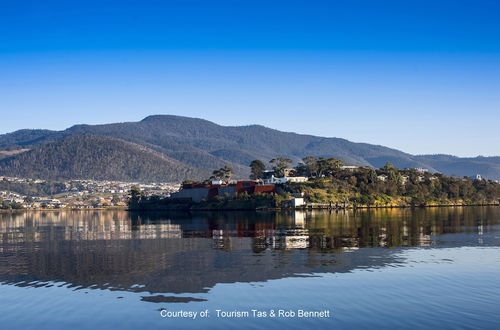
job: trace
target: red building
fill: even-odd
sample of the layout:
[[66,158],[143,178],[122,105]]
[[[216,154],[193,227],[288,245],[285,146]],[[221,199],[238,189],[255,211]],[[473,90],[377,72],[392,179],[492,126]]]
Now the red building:
[[277,191],[275,185],[263,185],[250,180],[248,181],[237,181],[236,183],[226,184],[200,184],[196,183],[190,184],[183,184],[182,189],[178,192],[172,194],[170,198],[191,198],[192,201],[197,202],[217,196],[226,196],[232,198],[236,197],[240,194],[245,193],[251,195],[259,193],[273,193]]

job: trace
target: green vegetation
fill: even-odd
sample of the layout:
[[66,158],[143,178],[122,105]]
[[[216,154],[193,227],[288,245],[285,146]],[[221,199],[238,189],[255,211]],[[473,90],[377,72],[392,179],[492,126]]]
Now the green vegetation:
[[283,177],[285,174],[285,170],[292,162],[292,160],[287,158],[281,157],[277,158],[275,158],[271,159],[269,163],[272,165],[272,168],[276,177]]
[[295,168],[296,174],[300,176],[315,177],[324,177],[322,176],[331,177],[340,169],[343,164],[341,160],[334,158],[316,158],[312,156],[308,156],[303,158],[303,163],[301,163]]
[[[388,163],[380,169],[361,167],[355,170],[342,170],[338,160],[325,160],[320,158],[306,157],[304,163],[297,165],[296,172],[309,175],[309,181],[302,183],[291,183],[284,185],[283,189],[291,193],[302,193],[307,201],[313,203],[329,203],[337,205],[364,206],[417,206],[463,204],[482,204],[496,202],[500,195],[500,184],[486,180],[472,180],[468,178],[459,178],[451,177],[440,174],[422,173],[414,169],[401,170],[395,167],[392,163]],[[324,164],[336,164],[331,167]],[[326,170],[320,169],[326,166]]]
[[15,202],[9,203],[1,199],[0,200],[0,210],[18,209],[22,209],[22,205],[18,203]]
[[[131,187],[130,194],[130,198],[128,203],[129,207],[129,208],[134,209],[140,208],[141,203],[143,203],[146,201],[145,198],[144,193],[135,185]],[[155,201],[159,200],[156,197],[154,201]]]
[[264,178],[263,177],[263,175],[266,168],[265,169],[265,164],[260,160],[253,160],[250,164],[250,171],[251,169],[250,179],[255,180]]
[[226,182],[228,182],[231,178],[232,177],[234,172],[233,169],[227,166],[225,166],[217,170],[214,170],[211,177],[210,176],[209,180],[222,180]]

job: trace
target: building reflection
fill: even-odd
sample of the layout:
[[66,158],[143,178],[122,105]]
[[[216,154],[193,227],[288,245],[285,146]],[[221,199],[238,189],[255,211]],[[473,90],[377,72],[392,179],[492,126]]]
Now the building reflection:
[[229,213],[225,214],[197,213],[193,214],[131,213],[123,211],[81,211],[4,213],[0,214],[0,237],[2,243],[40,242],[50,240],[67,240],[71,241],[86,240],[158,239],[175,238],[212,238],[217,241],[230,237],[250,237],[256,239],[256,246],[265,241],[265,246],[272,248],[318,248],[327,249],[344,247],[405,246],[428,246],[432,244],[432,236],[463,231],[481,233],[486,230],[488,214],[497,212],[497,208],[437,208],[420,210],[398,209],[329,212],[251,213]]
[[[140,291],[181,293],[188,292],[204,292],[218,283],[265,281],[299,274],[325,272],[348,272],[358,268],[377,267],[398,263],[397,247],[420,246],[436,246],[442,234],[471,233],[481,238],[469,244],[483,244],[483,238],[499,220],[499,207],[468,208],[395,209],[329,212],[261,213],[255,212],[167,213],[131,213],[123,211],[79,211],[0,213],[0,282],[34,286],[48,281],[61,282],[80,287]],[[394,249],[363,249],[370,247],[389,247]]]

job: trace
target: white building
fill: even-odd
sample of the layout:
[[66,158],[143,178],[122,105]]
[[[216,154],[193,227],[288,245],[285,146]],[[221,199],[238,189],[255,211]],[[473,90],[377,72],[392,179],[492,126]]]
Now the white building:
[[293,198],[291,201],[291,203],[292,207],[296,208],[305,205],[304,198],[300,197],[301,198]]
[[360,168],[360,166],[346,165],[340,167],[342,168],[340,169],[345,170],[354,171]]
[[308,181],[308,177],[301,176],[298,176],[294,177],[286,177],[288,180],[288,182],[304,182]]
[[383,175],[379,175],[377,176],[378,180],[385,182],[387,180],[388,176],[384,174]]
[[419,168],[410,168],[408,169],[413,169],[420,173],[425,173],[429,172],[429,169],[423,168],[417,167]]
[[263,179],[263,183],[266,184],[283,184],[289,182],[304,182],[308,181],[308,178],[306,177],[300,176],[302,177],[276,177],[273,175],[271,175],[271,177]]
[[212,180],[211,183],[213,185],[220,185],[224,184],[223,180]]

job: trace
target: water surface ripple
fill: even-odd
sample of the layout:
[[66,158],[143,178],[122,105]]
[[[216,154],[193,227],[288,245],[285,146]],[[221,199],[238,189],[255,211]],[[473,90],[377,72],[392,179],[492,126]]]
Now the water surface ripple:
[[[0,213],[0,329],[106,329],[193,328],[216,329],[238,328],[251,329],[285,326],[290,329],[430,329],[498,329],[500,316],[500,207],[457,207],[449,208],[368,210],[340,212],[306,212],[278,213],[271,212],[179,213],[131,213],[124,211],[79,211]],[[228,311],[240,310],[331,310],[330,318],[216,318],[216,309]],[[161,318],[160,311],[210,311],[210,318]]]

